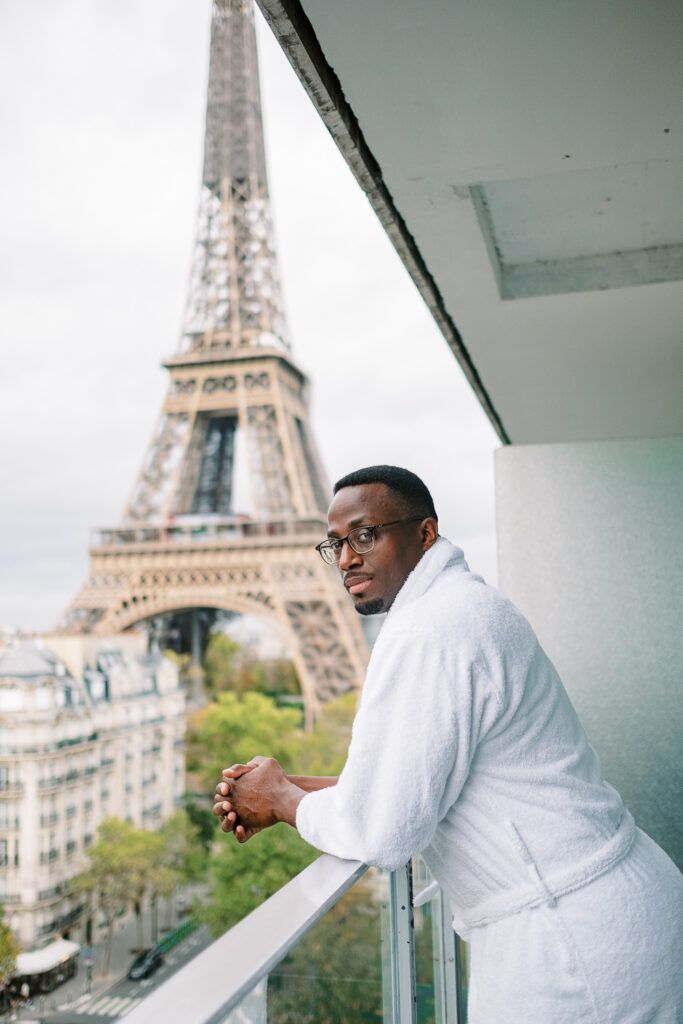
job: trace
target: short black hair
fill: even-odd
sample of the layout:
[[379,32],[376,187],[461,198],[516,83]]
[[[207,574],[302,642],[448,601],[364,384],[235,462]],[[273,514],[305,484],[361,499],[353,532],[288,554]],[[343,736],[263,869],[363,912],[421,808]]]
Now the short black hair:
[[378,465],[360,469],[348,474],[337,481],[333,489],[334,494],[346,487],[378,483],[384,484],[399,498],[407,514],[438,519],[433,500],[428,488],[418,476],[405,468],[387,465]]

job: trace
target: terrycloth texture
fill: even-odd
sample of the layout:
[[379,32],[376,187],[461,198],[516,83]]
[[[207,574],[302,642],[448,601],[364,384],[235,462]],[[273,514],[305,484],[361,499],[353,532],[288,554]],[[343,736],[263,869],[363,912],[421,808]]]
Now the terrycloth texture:
[[470,957],[473,966],[468,1003],[468,1024],[500,1024],[507,1021],[529,1024],[680,1024],[683,1020],[683,877],[663,851],[638,829],[631,850],[615,866],[590,883],[559,899],[555,909],[541,905],[471,932]]
[[628,854],[637,831],[617,792],[603,781],[600,766],[559,679],[528,623],[509,601],[469,571],[462,552],[442,537],[423,557],[400,590],[372,652],[346,764],[336,787],[309,794],[299,804],[296,827],[309,843],[328,853],[394,869],[420,851],[450,900],[456,929],[461,935],[536,907],[556,908],[560,899],[606,874]]

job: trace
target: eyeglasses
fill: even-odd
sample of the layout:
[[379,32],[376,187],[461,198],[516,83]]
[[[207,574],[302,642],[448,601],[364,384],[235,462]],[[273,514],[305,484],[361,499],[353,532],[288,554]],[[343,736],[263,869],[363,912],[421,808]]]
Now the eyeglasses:
[[370,552],[374,547],[377,531],[398,524],[424,520],[425,516],[414,516],[372,526],[360,526],[350,531],[346,537],[329,539],[316,545],[316,549],[327,564],[337,564],[340,560],[343,547],[346,542],[356,554],[364,554]]

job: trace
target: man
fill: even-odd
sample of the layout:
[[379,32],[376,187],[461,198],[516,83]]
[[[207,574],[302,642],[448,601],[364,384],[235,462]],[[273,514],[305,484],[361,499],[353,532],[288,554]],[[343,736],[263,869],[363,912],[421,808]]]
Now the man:
[[635,826],[618,793],[603,780],[600,766],[559,679],[528,623],[510,602],[469,570],[461,550],[438,535],[437,517],[428,489],[413,473],[383,465],[354,472],[336,483],[328,515],[328,539],[317,547],[325,560],[335,564],[359,614],[389,613],[372,652],[345,767],[338,779],[287,777],[274,759],[259,757],[226,770],[216,792],[214,811],[241,843],[275,822],[288,822],[314,847],[338,856],[394,869],[420,852],[450,901],[456,930],[470,943],[471,967],[469,1017],[471,1024],[679,1024],[683,1019],[683,878],[663,851]]

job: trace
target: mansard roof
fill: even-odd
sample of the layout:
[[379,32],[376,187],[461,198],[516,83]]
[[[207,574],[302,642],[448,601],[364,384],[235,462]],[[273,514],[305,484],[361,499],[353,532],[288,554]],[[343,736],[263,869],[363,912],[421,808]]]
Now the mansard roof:
[[39,677],[56,674],[54,662],[46,657],[44,653],[33,647],[26,645],[17,647],[13,646],[6,649],[0,657],[0,678],[5,677],[24,678]]

